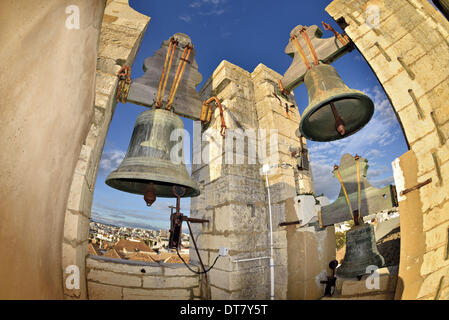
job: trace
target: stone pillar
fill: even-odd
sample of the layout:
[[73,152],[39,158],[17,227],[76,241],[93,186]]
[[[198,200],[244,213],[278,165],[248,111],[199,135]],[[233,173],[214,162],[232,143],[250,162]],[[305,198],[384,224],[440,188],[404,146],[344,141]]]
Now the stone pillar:
[[[194,225],[194,235],[197,240],[203,262],[210,267],[218,253],[219,247],[229,247],[229,256],[220,258],[213,269],[208,273],[210,289],[210,298],[215,299],[268,299],[268,259],[237,263],[232,261],[239,259],[268,256],[267,243],[267,215],[264,185],[259,173],[260,164],[249,164],[247,148],[242,157],[243,163],[237,165],[234,151],[234,164],[225,164],[225,143],[217,133],[221,122],[217,108],[209,128],[204,132],[212,136],[202,143],[203,160],[208,160],[210,164],[193,165],[192,176],[200,185],[201,195],[191,200],[191,217],[209,219],[211,223],[202,225]],[[215,95],[222,101],[228,133],[227,139],[232,142],[230,135],[237,129],[257,129],[257,120],[254,102],[254,92],[251,76],[248,72],[224,60],[205,84],[200,93],[203,100]],[[198,264],[198,258],[191,248],[191,263]],[[194,154],[198,154],[199,146],[194,146]]]
[[[194,231],[200,250],[201,259],[208,267],[214,262],[220,247],[229,247],[229,256],[219,258],[215,266],[208,274],[211,299],[270,299],[270,268],[269,263],[270,249],[269,216],[267,190],[261,168],[264,163],[277,164],[284,162],[296,167],[296,162],[288,148],[299,146],[299,139],[294,135],[299,123],[298,109],[292,107],[286,115],[285,104],[295,104],[294,98],[290,101],[282,100],[282,106],[273,94],[276,83],[282,76],[263,65],[259,65],[252,74],[224,60],[201,89],[203,100],[215,95],[221,100],[228,129],[225,142],[218,133],[221,122],[217,108],[210,124],[204,132],[209,138],[203,136],[202,146],[194,146],[194,156],[201,154],[209,163],[193,164],[192,176],[200,185],[201,195],[191,200],[191,217],[209,219],[208,224],[194,226]],[[328,239],[335,241],[333,233],[324,232],[318,233],[313,230],[279,227],[279,223],[297,220],[293,200],[296,195],[295,178],[303,193],[314,193],[311,172],[294,173],[293,168],[278,169],[270,173],[269,184],[271,193],[275,275],[275,299],[300,298],[320,298],[315,292],[311,295],[304,293],[311,290],[306,285],[313,275],[313,279],[327,267],[328,257],[322,254],[329,246],[335,256],[335,243],[330,247]],[[251,129],[259,146],[265,141],[268,159],[261,159],[251,153],[251,147],[245,139],[245,150],[241,156],[242,163],[226,164],[226,145],[238,137],[237,130],[242,130],[250,136]],[[275,148],[270,150],[271,143],[269,138],[264,141],[264,134],[259,135],[258,129],[263,129],[268,137],[272,128],[278,132]],[[291,282],[304,289],[302,296],[295,293],[289,294],[289,286]],[[296,271],[300,264],[313,265],[300,275]],[[191,249],[191,263],[200,263],[195,251]],[[239,150],[233,149],[234,156]],[[321,260],[325,260],[325,268]],[[203,297],[207,296],[203,290]]]
[[[274,219],[273,226],[275,233],[277,256],[279,260],[276,266],[276,283],[279,289],[276,293],[276,299],[318,299],[323,295],[324,289],[319,280],[326,280],[329,262],[335,259],[335,235],[334,228],[318,229],[314,226],[308,227],[298,227],[298,225],[292,225],[285,227],[279,227],[279,223],[284,222],[297,221],[298,219],[295,209],[296,186],[299,186],[299,194],[314,194],[314,187],[311,169],[301,171],[296,175],[291,167],[278,169],[269,179],[272,198],[273,215]],[[260,63],[251,75],[254,81],[255,101],[260,129],[278,129],[279,163],[285,162],[295,167],[296,161],[291,154],[290,148],[296,148],[300,146],[300,140],[294,133],[299,128],[300,116],[294,97],[290,97],[290,102],[283,99],[279,100],[273,95],[278,81],[282,76]],[[295,106],[286,113],[285,103]],[[305,138],[303,138],[303,147],[307,147]],[[294,179],[298,180],[296,185]]]

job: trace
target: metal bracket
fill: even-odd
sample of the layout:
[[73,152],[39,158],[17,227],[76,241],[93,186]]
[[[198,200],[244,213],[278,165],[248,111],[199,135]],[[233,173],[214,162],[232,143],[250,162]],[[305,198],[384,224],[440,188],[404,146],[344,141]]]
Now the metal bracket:
[[285,222],[279,223],[279,227],[287,226],[292,225],[301,224],[302,222],[302,220],[297,220],[299,221]]
[[425,181],[416,185],[416,186],[406,189],[400,192],[401,197],[402,196],[408,193],[418,189],[432,182],[432,178],[430,178]]

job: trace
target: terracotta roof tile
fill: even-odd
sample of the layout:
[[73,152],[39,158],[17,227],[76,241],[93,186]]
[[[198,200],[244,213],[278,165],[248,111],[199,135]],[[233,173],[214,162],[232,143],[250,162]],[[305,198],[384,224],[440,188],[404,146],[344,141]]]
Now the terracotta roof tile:
[[91,243],[89,243],[88,246],[88,251],[90,255],[101,255],[101,253],[99,251],[98,247],[94,245]]
[[114,248],[118,251],[125,251],[129,253],[134,252],[153,252],[153,250],[149,247],[142,241],[133,241],[122,239],[115,244]]

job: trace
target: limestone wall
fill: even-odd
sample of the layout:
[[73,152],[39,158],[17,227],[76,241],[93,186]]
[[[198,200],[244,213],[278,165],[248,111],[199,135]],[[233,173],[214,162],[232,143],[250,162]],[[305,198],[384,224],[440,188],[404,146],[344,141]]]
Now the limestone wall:
[[[184,264],[154,263],[146,263],[134,261],[127,261],[111,258],[93,256],[86,259],[87,267],[86,271],[88,283],[88,298],[93,300],[186,300],[199,299],[200,295],[199,284],[199,277],[186,268]],[[198,271],[198,267],[190,266],[193,270]]]
[[[201,146],[203,158],[210,162],[192,166],[192,177],[200,184],[201,196],[191,199],[191,217],[209,219],[209,224],[194,225],[194,233],[197,240],[202,261],[209,267],[214,261],[221,246],[229,248],[229,256],[219,258],[215,266],[208,274],[211,299],[270,299],[270,269],[269,265],[270,243],[268,201],[264,175],[260,172],[263,162],[249,152],[248,140],[245,140],[241,163],[226,163],[226,144],[232,142],[238,130],[253,130],[264,129],[268,137],[271,129],[277,130],[276,150],[270,151],[270,139],[266,140],[267,156],[278,156],[267,161],[272,164],[284,162],[297,166],[288,147],[299,147],[299,139],[294,135],[299,123],[298,109],[294,108],[287,115],[284,103],[295,104],[294,99],[287,101],[282,99],[282,106],[273,94],[277,81],[282,76],[261,64],[251,73],[223,60],[200,91],[203,100],[215,95],[221,100],[228,129],[225,141],[217,133],[221,123],[218,108],[213,116],[209,127],[203,131],[206,135]],[[319,235],[313,230],[298,229],[294,226],[280,228],[278,223],[297,220],[292,197],[296,196],[295,175],[292,168],[278,169],[269,176],[273,225],[275,299],[312,299],[321,297],[323,287],[318,283],[327,276],[321,274],[335,254],[335,243],[329,247],[326,240],[331,239],[335,242],[334,235],[325,230]],[[314,192],[311,172],[302,172],[298,177],[301,193]],[[191,248],[191,262],[198,265],[199,259]],[[194,146],[194,154],[200,153],[200,146]],[[256,139],[259,145],[263,140],[263,134]],[[305,254],[316,249],[316,256]],[[233,155],[238,152],[234,146]],[[306,263],[310,264],[311,268],[306,268]],[[204,278],[202,284],[206,288]],[[307,255],[310,260],[304,260]]]
[[[62,255],[62,271],[64,276],[63,283],[65,297],[73,299],[86,298],[86,287],[85,260],[88,253],[87,247],[88,243],[90,215],[97,172],[106,137],[115,108],[117,102],[115,96],[118,82],[117,73],[123,64],[132,66],[150,18],[139,13],[129,7],[128,0],[109,0],[106,6],[102,23],[96,69],[95,100],[87,134],[84,135],[72,180],[65,215]],[[77,265],[80,269],[80,289],[69,289],[65,284],[65,278],[71,275],[65,271],[69,265]]]
[[[449,137],[449,21],[426,0],[335,0],[326,9],[329,14],[343,25],[347,25],[345,31],[372,68],[384,88],[403,127],[406,138],[410,146],[410,150],[396,161],[395,183],[398,187],[398,192],[413,187],[431,178],[432,182],[398,198],[401,216],[401,254],[398,286],[396,292],[396,299],[449,299],[449,261],[448,257],[449,203],[449,147],[447,141]],[[372,16],[373,8],[379,12],[378,19]],[[379,23],[372,27],[376,19]]]
[[95,75],[101,21],[105,4],[105,0],[76,1],[80,19],[79,28],[67,28],[67,20],[75,11],[66,9],[74,2],[66,0],[28,1],[0,1],[0,22],[2,49],[0,53],[0,115],[0,175],[1,179],[0,192],[0,299],[62,299],[62,246],[64,219],[72,176],[94,111]]

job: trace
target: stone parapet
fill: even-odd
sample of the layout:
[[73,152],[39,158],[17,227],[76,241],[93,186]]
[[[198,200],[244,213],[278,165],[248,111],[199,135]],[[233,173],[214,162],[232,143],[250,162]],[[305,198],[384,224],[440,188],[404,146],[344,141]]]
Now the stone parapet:
[[[88,293],[88,298],[94,300],[137,300],[141,299],[146,300],[191,300],[200,298],[199,283],[199,276],[189,270],[182,264],[156,263],[148,263],[133,261],[124,261],[119,259],[91,256],[86,259],[87,266],[86,269]],[[198,268],[194,266],[190,266],[193,270],[198,272]]]

